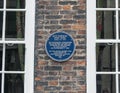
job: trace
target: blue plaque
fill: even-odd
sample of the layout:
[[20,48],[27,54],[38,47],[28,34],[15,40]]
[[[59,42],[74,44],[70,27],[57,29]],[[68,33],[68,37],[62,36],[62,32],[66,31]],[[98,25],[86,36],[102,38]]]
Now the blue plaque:
[[61,62],[68,60],[73,54],[75,50],[75,43],[72,37],[68,34],[64,32],[56,32],[52,34],[51,34],[47,40],[46,39],[45,48],[46,52],[48,56],[52,59],[56,61]]

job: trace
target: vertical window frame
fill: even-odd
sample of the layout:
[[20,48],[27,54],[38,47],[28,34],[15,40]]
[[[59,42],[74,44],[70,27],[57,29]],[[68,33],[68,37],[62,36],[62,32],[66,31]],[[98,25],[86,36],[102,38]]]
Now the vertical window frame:
[[[120,81],[119,80],[120,71],[117,69],[119,69],[118,66],[119,65],[118,62],[118,44],[120,44],[119,32],[120,28],[119,30],[119,25],[120,23],[118,22],[119,20],[118,21],[119,17],[118,19],[119,15],[118,12],[120,12],[120,7],[118,7],[118,0],[115,0],[115,8],[96,8],[96,0],[95,0],[92,2],[88,0],[87,3],[87,93],[93,92],[91,93],[96,93],[97,86],[96,85],[96,75],[99,74],[115,74],[116,78],[115,77],[116,81],[115,79],[116,85],[116,93],[119,93],[120,88],[119,85]],[[105,11],[114,10],[116,13],[116,38],[115,40],[111,39],[105,40],[107,39],[97,39],[96,36],[96,11],[99,10],[107,10]],[[115,59],[116,57],[116,62],[115,60],[116,66],[115,64],[116,70],[113,72],[106,72],[102,71],[100,72],[96,71],[96,43],[112,43],[110,42],[115,43],[115,53],[116,51],[115,55],[116,53]]]
[[[2,79],[1,81],[2,83],[1,89],[1,93],[4,93],[4,83],[5,73],[13,73],[24,74],[24,93],[32,93],[34,92],[33,88],[34,90],[34,83],[33,85],[34,81],[34,40],[35,36],[34,38],[35,34],[35,0],[25,0],[25,9],[7,9],[6,6],[6,1],[8,0],[4,0],[4,7],[0,9],[0,11],[3,11],[3,25],[2,32],[3,30],[2,35],[2,40],[0,40],[0,43],[3,44],[4,48],[3,46],[3,57],[2,61],[3,61],[2,65],[3,67],[1,71],[0,72],[2,76],[1,75]],[[6,20],[6,11],[25,11],[26,15],[25,16],[25,37],[23,41],[11,41],[13,40],[9,41],[5,40],[5,26],[6,22],[5,24]],[[5,71],[5,44],[8,43],[21,44],[25,44],[25,67],[24,71]],[[28,3],[30,2],[31,4]]]
[[87,77],[87,93],[93,92],[91,93],[96,93],[96,66],[94,62],[95,62],[95,47],[96,33],[95,29],[96,27],[96,9],[95,11],[96,6],[96,2],[95,0],[92,2],[89,0],[87,0],[87,58],[86,56],[87,60],[87,75],[86,73]]

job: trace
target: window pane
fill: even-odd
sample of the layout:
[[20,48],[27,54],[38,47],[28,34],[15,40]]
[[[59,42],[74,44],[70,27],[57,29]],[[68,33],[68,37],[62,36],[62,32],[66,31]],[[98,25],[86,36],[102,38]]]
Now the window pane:
[[3,8],[3,0],[0,0],[0,8]]
[[120,38],[120,11],[118,12],[119,14],[118,18],[119,16],[119,40]]
[[4,45],[0,44],[0,70],[2,70],[2,56],[3,50],[3,46]]
[[111,45],[113,44],[108,44],[102,43],[100,44],[96,44],[96,63],[97,61],[96,65],[97,71],[115,71],[115,44]]
[[97,8],[115,8],[115,0],[97,0],[96,2]]
[[25,8],[25,0],[7,0],[7,8]]
[[5,74],[5,80],[4,93],[24,93],[24,75],[18,74]]
[[118,0],[118,5],[120,9],[120,0]]
[[5,53],[6,51],[5,60],[5,70],[8,70],[11,71],[9,70],[14,71],[23,71],[24,69],[24,65],[25,59],[24,61],[25,57],[25,45],[23,44],[12,44],[8,43],[7,45],[6,43],[6,48]]
[[96,15],[97,19],[96,21],[96,25],[97,31],[96,29],[97,33],[97,38],[100,39],[115,39],[116,37],[116,24],[115,15],[115,11],[97,11]]
[[2,37],[2,32],[3,20],[3,13],[4,12],[0,11],[0,40]]
[[1,93],[1,87],[2,81],[1,83],[2,78],[0,73],[0,93]]
[[120,93],[120,73],[119,75],[119,93]]
[[118,44],[118,58],[119,68],[119,72],[120,70],[120,44]]
[[25,22],[25,12],[7,12],[6,15],[6,33],[5,34],[6,40],[10,40],[7,38],[12,38],[10,39],[17,38],[19,40],[20,39],[21,41],[21,38],[24,38]]
[[103,74],[105,75],[101,74],[103,75],[97,75],[96,79],[97,77],[97,93],[116,93],[116,88],[115,79],[115,75],[109,74],[111,75],[107,75]]

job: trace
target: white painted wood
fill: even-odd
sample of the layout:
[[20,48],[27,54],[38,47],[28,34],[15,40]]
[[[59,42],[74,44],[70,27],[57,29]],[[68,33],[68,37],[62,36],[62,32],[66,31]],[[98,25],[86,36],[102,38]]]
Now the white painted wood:
[[[34,38],[35,32],[35,0],[24,0],[26,1],[26,5],[25,9],[6,9],[6,0],[4,0],[4,8],[2,9],[0,9],[0,11],[3,11],[3,34],[2,32],[3,36],[1,41],[0,39],[0,43],[3,44],[3,65],[2,63],[3,67],[1,72],[0,70],[0,72],[2,75],[2,80],[1,93],[4,93],[4,81],[5,73],[18,74],[23,74],[24,76],[24,93],[34,93],[34,87],[33,83],[34,79],[34,40],[35,36]],[[25,39],[18,40],[13,39],[9,40],[11,39],[6,40],[5,37],[5,33],[6,11],[25,11],[25,16],[26,14],[25,19]],[[7,44],[8,43],[21,44],[25,44],[25,71],[5,71],[5,44]]]
[[[119,34],[119,17],[118,13],[120,9],[119,7],[118,9],[118,0],[115,0],[116,7],[114,8],[96,8],[96,0],[93,0],[92,2],[89,0],[87,0],[87,93],[97,93],[96,90],[96,74],[112,74],[116,75],[116,93],[119,93],[119,76],[120,72],[117,70],[119,69],[118,66],[118,43],[120,43]],[[96,49],[95,47],[96,43],[106,43],[110,44],[115,43],[115,51],[116,57],[115,55],[116,61],[116,71],[114,72],[97,72],[96,69]],[[115,14],[116,20],[116,39],[96,39],[96,11],[111,11],[111,10],[116,12],[116,16]]]

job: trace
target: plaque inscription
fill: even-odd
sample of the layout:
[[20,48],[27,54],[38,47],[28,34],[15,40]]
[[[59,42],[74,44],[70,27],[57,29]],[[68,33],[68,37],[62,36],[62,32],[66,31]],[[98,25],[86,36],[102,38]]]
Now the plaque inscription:
[[46,42],[45,47],[46,52],[50,58],[56,61],[61,62],[68,60],[73,54],[75,50],[75,44],[73,38],[68,34],[64,32],[55,32],[57,33],[52,33],[54,34],[50,35]]

